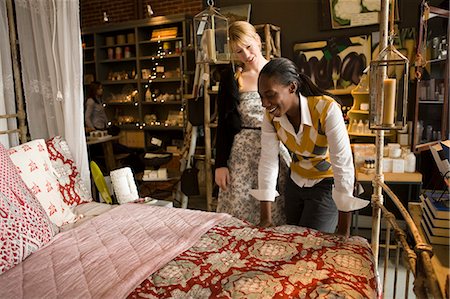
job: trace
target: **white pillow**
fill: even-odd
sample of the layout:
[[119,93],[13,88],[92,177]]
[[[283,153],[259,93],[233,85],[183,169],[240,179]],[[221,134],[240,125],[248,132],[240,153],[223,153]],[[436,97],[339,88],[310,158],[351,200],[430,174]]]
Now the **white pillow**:
[[70,223],[75,221],[76,217],[67,204],[63,200],[61,193],[59,191],[59,185],[55,171],[50,161],[48,154],[47,147],[43,139],[38,139],[12,148],[8,150],[11,159],[16,166],[20,176],[27,186],[36,197],[53,223],[60,227],[65,223]]
[[137,200],[139,197],[136,184],[130,167],[127,167],[119,169],[110,172],[110,175],[112,184],[116,198],[119,204],[123,204]]

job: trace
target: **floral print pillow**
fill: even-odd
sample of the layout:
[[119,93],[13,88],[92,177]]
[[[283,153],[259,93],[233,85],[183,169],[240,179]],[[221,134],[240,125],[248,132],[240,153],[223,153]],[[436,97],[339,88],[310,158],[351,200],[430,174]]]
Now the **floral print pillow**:
[[52,222],[59,227],[66,223],[70,223],[76,220],[75,214],[71,211],[69,206],[65,203],[59,190],[59,185],[47,151],[47,147],[43,139],[37,139],[12,148],[8,150],[11,159],[16,166],[19,174],[27,186],[39,201]]
[[85,202],[90,202],[93,200],[89,191],[89,190],[83,182],[77,168],[66,141],[60,136],[56,136],[46,141],[47,148],[50,160],[52,165],[55,170],[59,184],[59,190],[65,203],[70,206],[75,206]]
[[0,251],[0,274],[4,272],[18,264],[28,256],[50,241],[57,231],[53,226],[40,203],[22,180],[3,145],[0,142],[0,238],[1,242]]

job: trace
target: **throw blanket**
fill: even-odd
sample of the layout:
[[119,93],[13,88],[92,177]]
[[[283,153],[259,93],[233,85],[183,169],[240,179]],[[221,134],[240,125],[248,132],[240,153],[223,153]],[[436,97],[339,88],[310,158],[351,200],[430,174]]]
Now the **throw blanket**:
[[124,298],[147,277],[181,253],[193,246],[202,235],[221,221],[230,217],[229,215],[181,209],[157,207],[139,204],[126,204],[118,207],[89,221],[78,227],[58,235],[48,244],[33,254],[20,264],[0,276],[1,298]]

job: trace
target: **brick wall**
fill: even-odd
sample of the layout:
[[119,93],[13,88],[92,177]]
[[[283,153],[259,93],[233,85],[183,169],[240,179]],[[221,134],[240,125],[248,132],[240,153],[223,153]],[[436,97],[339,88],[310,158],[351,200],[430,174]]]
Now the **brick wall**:
[[202,10],[204,1],[200,0],[136,0],[132,1],[128,0],[80,0],[80,11],[82,28],[104,24],[103,19],[103,12],[106,11],[109,19],[109,24],[139,19],[141,15],[143,19],[146,18],[146,5],[150,4],[155,16],[159,16],[184,13],[185,14],[193,16]]

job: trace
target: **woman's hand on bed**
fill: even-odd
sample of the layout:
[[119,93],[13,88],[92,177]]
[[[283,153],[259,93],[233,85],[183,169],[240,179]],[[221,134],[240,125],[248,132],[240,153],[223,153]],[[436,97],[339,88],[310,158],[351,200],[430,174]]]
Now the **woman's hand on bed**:
[[271,209],[272,205],[272,202],[270,201],[261,201],[260,204],[260,221],[258,225],[258,226],[263,227],[269,227],[273,226]]
[[347,212],[339,211],[338,224],[338,228],[336,234],[348,238],[350,235],[350,228],[352,217],[352,212]]
[[268,227],[272,227],[273,225],[272,221],[268,220],[261,220],[259,224],[257,225],[260,227],[266,228]]
[[215,170],[215,181],[216,183],[219,187],[221,189],[224,191],[226,191],[230,180],[229,171],[227,167],[220,167]]

